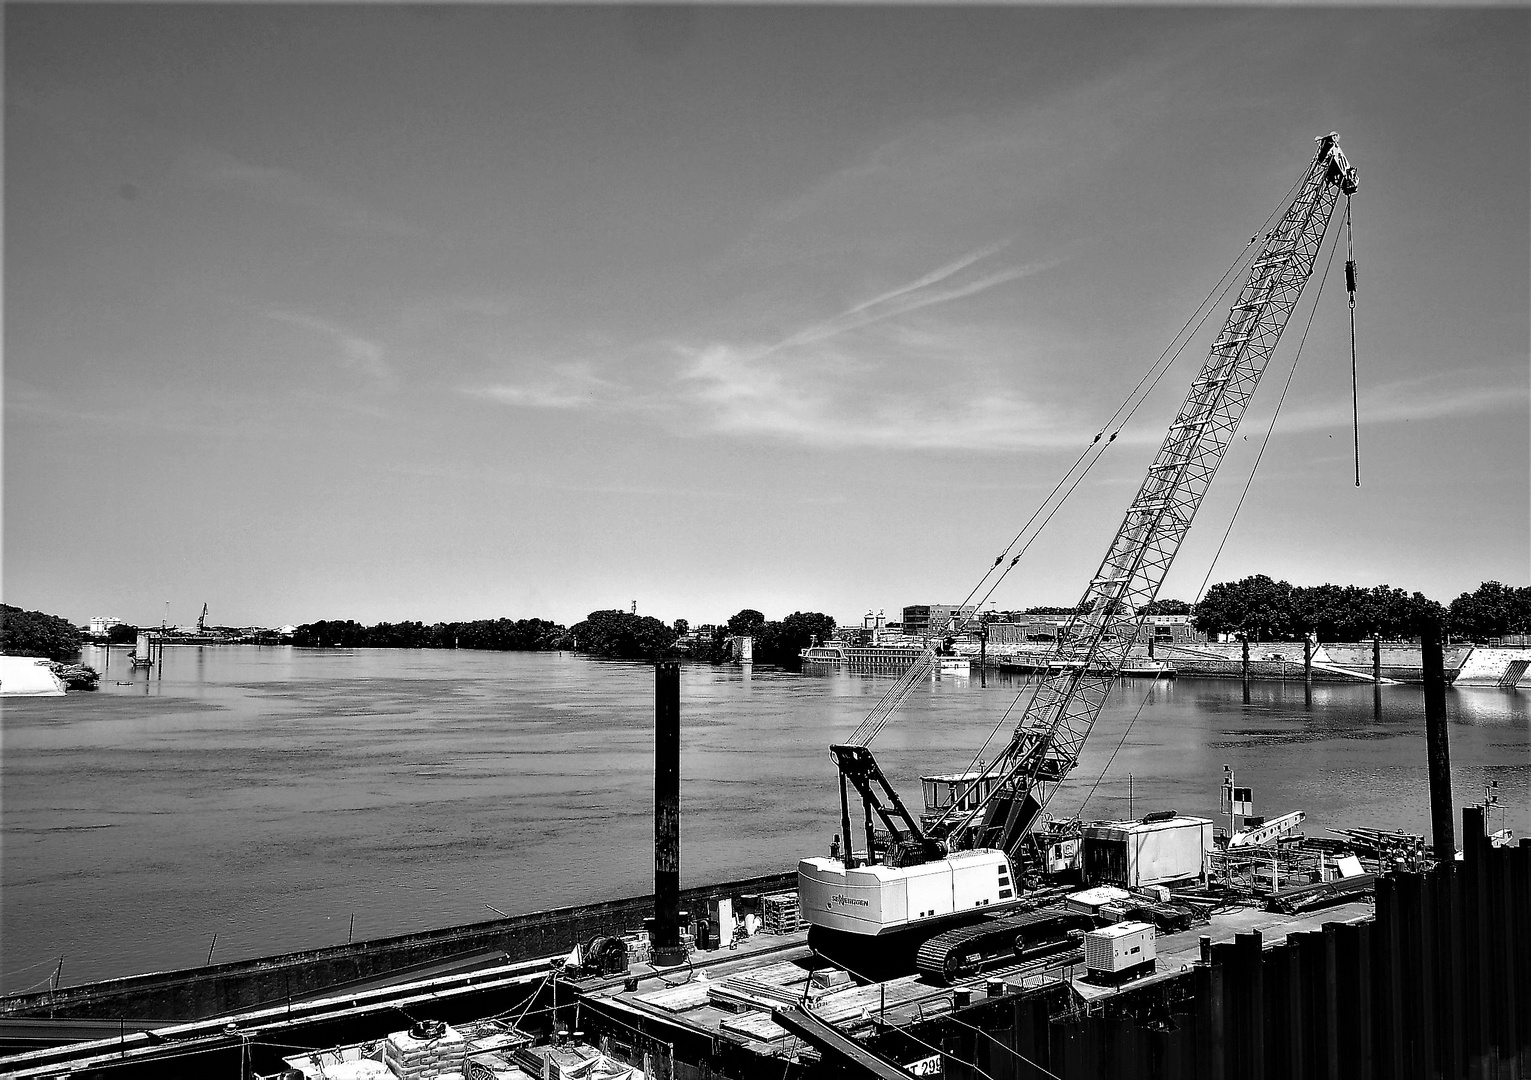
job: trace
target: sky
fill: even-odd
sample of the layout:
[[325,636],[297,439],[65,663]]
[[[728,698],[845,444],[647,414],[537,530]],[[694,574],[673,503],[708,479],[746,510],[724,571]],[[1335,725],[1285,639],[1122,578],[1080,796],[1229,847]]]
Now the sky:
[[[1487,580],[1531,584],[1531,13],[1524,9],[348,5],[7,5],[4,14],[4,602],[81,621],[99,617],[224,625],[545,617],[569,624],[602,607],[711,623],[749,606],[775,619],[800,609],[858,622],[864,611],[961,600],[1304,173],[1318,136],[1335,130],[1361,181],[1352,206],[1361,487],[1352,463],[1350,320],[1340,269],[1313,279],[1160,596],[1194,599],[1203,584],[1262,573],[1297,584],[1388,584],[1447,601]],[[992,599],[1001,610],[1079,599],[1227,309],[1225,303]],[[1233,515],[1267,431],[1273,432],[1242,507]]]

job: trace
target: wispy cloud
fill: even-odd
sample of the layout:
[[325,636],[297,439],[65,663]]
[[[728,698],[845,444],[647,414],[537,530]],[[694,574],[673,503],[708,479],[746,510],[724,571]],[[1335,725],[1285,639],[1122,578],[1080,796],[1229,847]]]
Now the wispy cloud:
[[1003,268],[958,285],[938,289],[934,287],[984,257],[989,251],[980,251],[915,281],[870,300],[862,302],[831,318],[805,327],[765,350],[762,357],[796,346],[812,344],[917,310],[966,298],[1048,268],[1052,262]]
[[[1358,405],[1359,420],[1364,425],[1455,419],[1512,412],[1524,417],[1531,408],[1531,395],[1525,383],[1514,385],[1461,385],[1460,375],[1446,376],[1442,375],[1399,381],[1379,386],[1361,388]],[[1276,431],[1292,433],[1351,426],[1352,418],[1350,402],[1317,403],[1283,411],[1277,421]]]
[[939,283],[1003,249],[1006,245],[996,244],[969,253],[909,283],[853,306],[843,314],[847,316],[885,304]]
[[738,436],[762,436],[819,446],[897,447],[906,449],[1007,448],[1057,444],[1068,440],[1045,410],[1024,399],[1000,379],[984,377],[991,351],[982,331],[958,320],[941,318],[938,308],[1042,271],[1051,263],[1006,266],[965,276],[1005,247],[993,245],[965,254],[907,282],[853,304],[833,316],[812,321],[767,346],[720,341],[674,345],[680,364],[675,401],[687,428]]
[[303,313],[280,310],[266,311],[267,317],[275,321],[314,332],[330,340],[338,348],[341,365],[375,380],[391,381],[394,373],[385,358],[383,347],[377,343],[327,320]]
[[[1406,422],[1448,420],[1507,413],[1525,416],[1531,409],[1531,394],[1526,385],[1463,385],[1474,378],[1474,373],[1457,373],[1402,380],[1369,387],[1362,385],[1359,396],[1359,422],[1363,427]],[[1353,421],[1348,389],[1342,399],[1285,404],[1275,419],[1274,434],[1278,436],[1318,431],[1349,430]],[[1144,409],[1116,440],[1123,445],[1159,445],[1165,436],[1164,427],[1173,413],[1174,406],[1165,398],[1156,410]],[[1260,439],[1272,419],[1267,411],[1257,418],[1252,414],[1240,428],[1243,439]],[[1267,410],[1280,388],[1271,386],[1272,375],[1279,379],[1279,373],[1269,373],[1252,409],[1258,409],[1263,398]]]
[[555,364],[546,376],[530,382],[516,383],[502,382],[464,388],[461,392],[469,396],[519,407],[551,409],[572,409],[599,406],[616,406],[624,401],[623,388],[616,383],[596,375],[587,362]]
[[[922,388],[907,392],[867,391],[861,383],[828,376],[810,377],[800,370],[760,362],[757,356],[727,345],[714,345],[692,352],[682,378],[689,385],[680,413],[686,423],[715,433],[743,437],[767,437],[819,447],[897,448],[906,450],[1003,449],[1066,445],[1076,434],[1061,429],[1047,412],[1002,387],[976,391],[960,378],[944,384],[932,377]],[[822,354],[819,360],[840,370],[852,366]]]
[[249,163],[224,151],[208,147],[198,147],[181,154],[177,168],[193,185],[296,209],[313,221],[337,230],[403,238],[418,237],[421,230],[400,218],[379,211],[357,196],[316,179],[284,167]]

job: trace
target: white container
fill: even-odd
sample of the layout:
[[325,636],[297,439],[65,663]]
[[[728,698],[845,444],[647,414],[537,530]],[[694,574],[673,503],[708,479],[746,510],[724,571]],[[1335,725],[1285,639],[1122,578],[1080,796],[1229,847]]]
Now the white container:
[[1087,932],[1084,937],[1086,969],[1092,973],[1115,974],[1153,962],[1156,958],[1155,928],[1152,924],[1141,922],[1122,922],[1099,930]]
[[1211,820],[1179,816],[1165,820],[1150,822],[1109,822],[1086,826],[1084,830],[1084,873],[1088,884],[1109,884],[1131,889],[1201,877],[1205,869],[1206,853],[1213,848],[1213,824]]

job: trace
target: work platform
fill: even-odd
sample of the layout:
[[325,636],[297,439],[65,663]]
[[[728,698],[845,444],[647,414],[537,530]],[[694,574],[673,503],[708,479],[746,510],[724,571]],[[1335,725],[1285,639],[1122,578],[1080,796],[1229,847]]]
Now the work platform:
[[1256,931],[1267,946],[1283,943],[1288,935],[1320,930],[1325,924],[1362,922],[1373,917],[1371,902],[1351,902],[1293,916],[1245,907],[1213,915],[1208,925],[1159,937],[1157,971],[1115,987],[1086,983],[1080,950],[1033,961],[995,966],[948,986],[937,986],[915,974],[868,984],[834,985],[830,973],[838,970],[807,948],[806,934],[758,935],[732,953],[726,950],[697,954],[690,967],[650,973],[634,969],[625,981],[612,980],[580,990],[587,1028],[601,1027],[590,1015],[610,1017],[617,1033],[624,1028],[671,1046],[705,1046],[715,1056],[728,1044],[735,1055],[812,1061],[817,1053],[771,1017],[774,1009],[805,1005],[808,1013],[842,1034],[862,1039],[938,1019],[983,998],[1027,995],[1062,986],[1084,1007],[1185,976],[1202,957],[1202,937],[1219,946]]

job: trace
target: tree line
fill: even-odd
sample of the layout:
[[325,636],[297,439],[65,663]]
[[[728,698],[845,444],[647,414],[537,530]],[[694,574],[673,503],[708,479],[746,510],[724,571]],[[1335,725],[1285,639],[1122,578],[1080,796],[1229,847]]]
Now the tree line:
[[[797,671],[801,650],[834,634],[835,618],[824,613],[797,611],[776,622],[754,609],[743,609],[699,641],[683,618],[668,625],[655,618],[616,610],[595,611],[571,628],[541,618],[425,623],[408,621],[365,626],[352,620],[324,620],[299,626],[292,637],[294,645],[315,647],[452,648],[503,651],[573,650],[593,656],[622,659],[651,659],[681,655],[718,662],[729,658],[731,637],[751,635],[755,661]],[[1215,584],[1194,607],[1180,600],[1156,601],[1146,614],[1191,614],[1194,626],[1206,633],[1240,633],[1262,640],[1296,639],[1313,632],[1320,641],[1343,642],[1380,637],[1413,638],[1428,624],[1459,640],[1480,642],[1531,631],[1531,587],[1513,587],[1491,580],[1443,605],[1418,593],[1383,585],[1370,588],[1329,584],[1305,587],[1257,574],[1238,581]],[[61,664],[77,661],[86,636],[65,618],[0,603],[0,654],[44,656]],[[108,634],[112,642],[132,642],[136,628],[120,624]],[[1030,608],[1023,615],[1070,615],[1071,608]]]
[[1508,587],[1496,581],[1482,582],[1476,591],[1462,594],[1446,606],[1417,593],[1383,585],[1368,588],[1351,585],[1296,586],[1255,574],[1239,581],[1215,584],[1194,607],[1193,624],[1202,632],[1245,634],[1256,640],[1294,640],[1311,633],[1324,642],[1351,642],[1373,638],[1414,638],[1427,626],[1461,640],[1480,642],[1513,634],[1531,633],[1531,588]]
[[414,648],[469,649],[496,651],[542,651],[569,647],[568,632],[564,626],[538,618],[513,620],[499,619],[427,624],[408,621],[396,623],[382,622],[368,627],[351,620],[323,620],[298,626],[293,635],[293,644],[301,647],[338,648]]
[[753,661],[793,670],[800,669],[800,650],[831,636],[837,624],[832,616],[816,612],[794,612],[779,621],[767,620],[759,610],[743,609],[699,641],[691,634],[688,620],[681,619],[668,626],[657,619],[616,610],[595,611],[569,629],[573,649],[579,652],[611,659],[652,659],[682,655],[717,663],[733,658],[731,639],[738,636],[751,636]]

